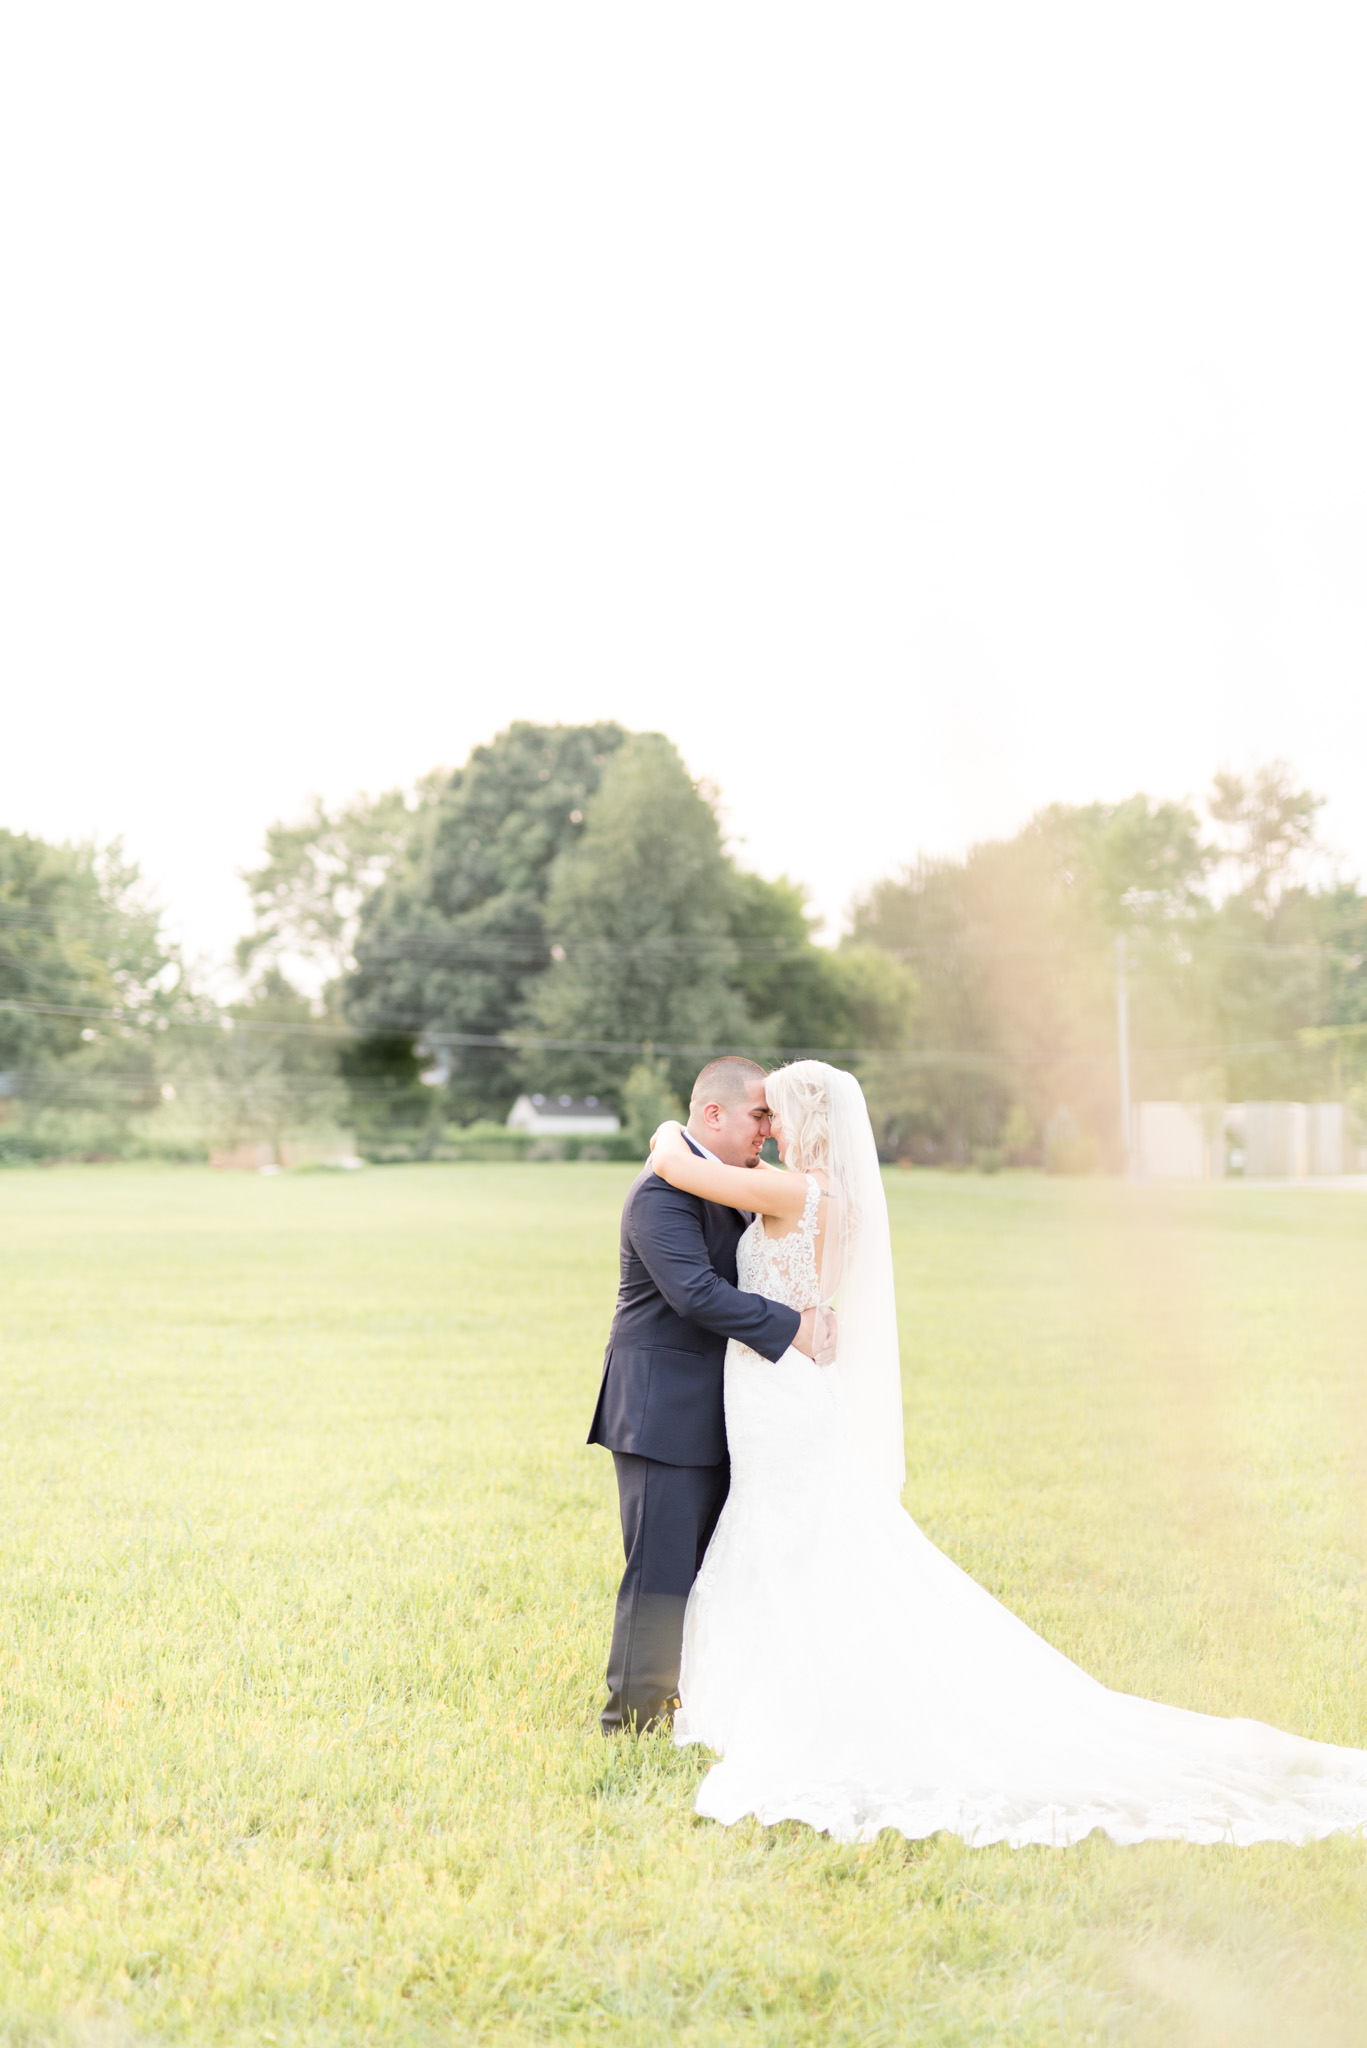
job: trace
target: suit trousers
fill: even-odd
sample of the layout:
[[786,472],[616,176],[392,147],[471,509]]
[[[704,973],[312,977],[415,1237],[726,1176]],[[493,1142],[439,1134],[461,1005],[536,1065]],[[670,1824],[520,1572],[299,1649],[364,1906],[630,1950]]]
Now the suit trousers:
[[673,1466],[634,1454],[614,1452],[626,1565],[618,1595],[607,1672],[609,1699],[600,1719],[605,1735],[630,1727],[642,1731],[670,1718],[677,1696],[684,1616],[687,1598],[724,1503],[729,1485],[729,1463],[709,1466]]

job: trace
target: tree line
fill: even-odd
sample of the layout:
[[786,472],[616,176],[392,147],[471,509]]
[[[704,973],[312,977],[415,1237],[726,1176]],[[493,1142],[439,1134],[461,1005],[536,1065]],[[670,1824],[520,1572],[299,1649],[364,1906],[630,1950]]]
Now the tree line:
[[183,1156],[326,1125],[346,1126],[372,1157],[433,1156],[461,1133],[498,1126],[521,1090],[593,1094],[625,1110],[633,1146],[715,1047],[749,1050],[764,1061],[811,1051],[853,1066],[864,1081],[885,1156],[958,1164],[1118,1165],[1120,1148],[1115,992],[1123,943],[1139,1097],[1362,1099],[1367,1060],[1367,898],[1326,871],[1316,832],[1319,803],[1281,766],[1217,778],[1204,809],[1137,795],[1119,803],[1047,807],[1011,838],[976,845],[962,859],[920,859],[858,900],[839,945],[818,945],[802,888],[746,872],[726,849],[712,793],[694,783],[669,739],[607,723],[567,727],[516,723],[453,772],[272,826],[248,885],[253,925],[237,948],[241,998],[217,1005],[194,986],[133,870],[115,849],[55,847],[0,831],[0,1159],[149,1150]]

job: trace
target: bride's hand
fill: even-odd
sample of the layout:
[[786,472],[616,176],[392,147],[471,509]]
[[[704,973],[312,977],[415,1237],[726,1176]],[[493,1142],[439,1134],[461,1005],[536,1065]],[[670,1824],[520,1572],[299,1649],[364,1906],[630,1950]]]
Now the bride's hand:
[[668,1148],[672,1139],[681,1144],[682,1126],[675,1120],[665,1120],[659,1125],[649,1141],[649,1152],[650,1164],[659,1174],[658,1153],[657,1148],[662,1149]]
[[825,1367],[835,1363],[838,1335],[837,1318],[833,1309],[821,1305],[802,1311],[798,1332],[793,1341],[793,1347],[820,1367]]

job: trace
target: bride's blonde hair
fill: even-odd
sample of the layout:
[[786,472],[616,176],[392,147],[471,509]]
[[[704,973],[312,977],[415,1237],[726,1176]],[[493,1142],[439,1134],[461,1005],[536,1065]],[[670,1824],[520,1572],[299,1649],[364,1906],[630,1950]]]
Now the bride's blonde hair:
[[798,1060],[767,1075],[764,1091],[770,1108],[782,1125],[786,1142],[785,1163],[799,1171],[830,1172],[830,1132],[827,1084],[825,1064],[814,1060]]

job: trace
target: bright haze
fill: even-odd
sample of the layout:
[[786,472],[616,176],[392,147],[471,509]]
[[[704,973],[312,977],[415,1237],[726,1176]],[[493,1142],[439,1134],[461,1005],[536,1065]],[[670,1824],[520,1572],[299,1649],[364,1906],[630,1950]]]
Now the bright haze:
[[1354,6],[762,5],[124,5],[13,10],[0,75],[3,229],[0,823],[58,838],[123,833],[193,948],[223,952],[248,919],[235,869],[254,860],[269,819],[453,763],[516,716],[663,728],[719,790],[745,860],[804,878],[833,920],[857,887],[915,854],[1010,831],[1045,800],[1202,792],[1214,768],[1282,756],[1331,800],[1324,824],[1352,868],[1367,866],[1367,375],[1364,15]]

